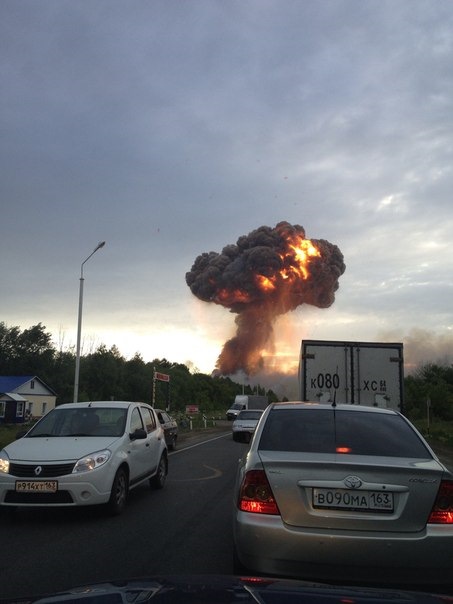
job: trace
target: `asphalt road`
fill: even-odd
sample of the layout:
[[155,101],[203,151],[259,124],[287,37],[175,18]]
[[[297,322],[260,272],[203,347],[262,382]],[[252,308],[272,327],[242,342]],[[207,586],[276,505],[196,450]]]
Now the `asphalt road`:
[[[0,598],[21,597],[58,591],[79,585],[131,578],[178,574],[233,574],[231,517],[232,493],[237,462],[248,446],[231,440],[231,427],[226,426],[204,432],[204,435],[183,435],[176,451],[170,453],[170,471],[166,486],[162,491],[154,491],[143,485],[131,492],[129,504],[123,516],[111,518],[100,508],[17,510],[11,514],[3,512],[0,517],[0,536],[2,563],[0,567]],[[451,459],[447,450],[442,453],[445,462]]]
[[0,567],[0,597],[16,597],[53,592],[77,585],[136,577],[175,574],[233,574],[231,517],[232,493],[237,462],[246,446],[232,441],[231,430],[226,434],[213,433],[202,436],[206,441],[200,444],[195,437],[188,437],[169,457],[169,475],[164,490],[154,491],[144,484],[131,492],[128,508],[120,517],[108,517],[100,508],[39,510],[17,510],[12,514],[2,514],[0,522],[0,536],[2,563]]

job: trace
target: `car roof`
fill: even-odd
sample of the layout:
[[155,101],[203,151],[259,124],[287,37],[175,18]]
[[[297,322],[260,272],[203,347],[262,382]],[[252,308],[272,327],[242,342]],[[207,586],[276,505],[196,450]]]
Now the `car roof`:
[[145,403],[128,401],[90,401],[88,402],[67,403],[65,404],[59,405],[55,408],[61,409],[80,408],[108,408],[112,407],[121,408],[129,408],[130,406],[136,404],[145,405],[149,406]]
[[327,403],[322,403],[315,401],[287,401],[289,402],[271,403],[270,408],[279,409],[311,409],[315,408],[320,409],[334,409],[339,412],[348,411],[352,411],[362,413],[374,413],[383,414],[398,415],[398,412],[392,409],[363,405],[348,404],[344,403],[339,404]]

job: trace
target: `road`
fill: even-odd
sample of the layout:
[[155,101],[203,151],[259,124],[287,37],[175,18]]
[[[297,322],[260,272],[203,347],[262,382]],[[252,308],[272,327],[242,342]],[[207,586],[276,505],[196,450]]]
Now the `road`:
[[101,508],[15,510],[13,514],[3,512],[0,518],[0,537],[2,560],[0,567],[0,597],[20,597],[57,591],[83,584],[137,577],[178,574],[233,574],[231,517],[232,493],[237,462],[248,446],[233,441],[230,431],[202,435],[203,442],[198,442],[196,436],[187,438],[176,451],[170,453],[169,463],[170,469],[166,487],[161,491],[153,491],[145,484],[132,491],[128,507],[121,517],[108,517]]
[[108,517],[100,508],[39,510],[17,510],[12,514],[3,514],[0,523],[0,540],[2,544],[2,563],[0,567],[0,597],[24,596],[62,590],[75,585],[132,577],[175,574],[233,574],[231,517],[232,493],[237,461],[247,446],[232,440],[230,432],[206,436],[207,441],[202,444],[188,441],[169,456],[169,476],[163,491],[152,491],[146,484],[132,491],[127,509],[120,517]]

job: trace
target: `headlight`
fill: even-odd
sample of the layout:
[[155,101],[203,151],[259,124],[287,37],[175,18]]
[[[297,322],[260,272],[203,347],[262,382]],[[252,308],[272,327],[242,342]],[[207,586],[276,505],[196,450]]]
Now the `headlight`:
[[111,450],[103,450],[91,454],[86,456],[82,458],[77,461],[73,470],[73,473],[77,473],[89,471],[93,470],[101,466],[106,463],[109,459],[111,455]]
[[3,450],[1,451],[0,452],[0,473],[3,473],[8,474],[9,472],[9,464],[10,466],[9,458],[5,451]]

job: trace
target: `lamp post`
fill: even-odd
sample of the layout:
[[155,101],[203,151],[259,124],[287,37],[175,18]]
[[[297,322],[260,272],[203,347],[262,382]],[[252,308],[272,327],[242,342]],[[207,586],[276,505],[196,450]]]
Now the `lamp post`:
[[81,334],[82,316],[83,294],[83,286],[84,282],[83,271],[84,264],[101,248],[105,245],[105,241],[99,243],[91,254],[82,262],[81,267],[80,279],[79,294],[78,320],[77,337],[76,359],[74,387],[73,402],[78,403],[79,374],[80,370],[80,354]]

